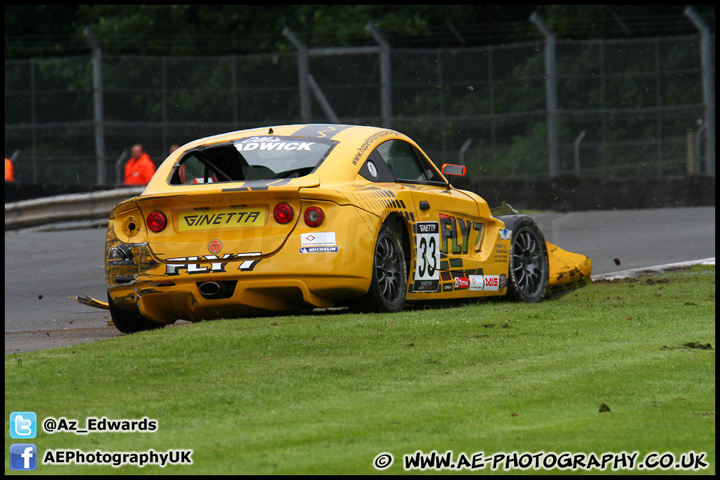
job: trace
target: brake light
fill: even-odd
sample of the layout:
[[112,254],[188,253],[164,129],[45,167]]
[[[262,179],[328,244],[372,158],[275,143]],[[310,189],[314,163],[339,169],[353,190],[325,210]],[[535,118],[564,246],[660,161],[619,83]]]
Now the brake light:
[[294,215],[293,208],[289,204],[285,203],[280,203],[275,206],[273,214],[275,221],[281,224],[285,224],[291,221]]
[[154,211],[148,215],[147,220],[147,225],[150,230],[157,233],[161,231],[165,228],[167,224],[167,220],[165,215],[161,212],[157,211]]
[[324,214],[323,210],[318,207],[312,206],[314,207],[308,207],[305,211],[304,220],[307,225],[311,227],[318,227],[323,223],[324,219]]

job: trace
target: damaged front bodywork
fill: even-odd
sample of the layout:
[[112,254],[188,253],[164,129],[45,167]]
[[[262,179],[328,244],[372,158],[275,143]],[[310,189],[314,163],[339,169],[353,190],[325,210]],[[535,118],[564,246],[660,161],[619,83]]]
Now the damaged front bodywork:
[[548,282],[550,294],[581,287],[588,284],[591,280],[592,266],[592,262],[590,258],[584,255],[570,252],[564,250],[551,243],[546,242],[548,254],[549,268],[549,278]]

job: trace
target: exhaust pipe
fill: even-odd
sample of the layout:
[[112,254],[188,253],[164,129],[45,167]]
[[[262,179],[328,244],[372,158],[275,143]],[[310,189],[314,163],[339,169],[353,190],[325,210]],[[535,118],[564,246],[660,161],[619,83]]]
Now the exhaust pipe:
[[200,292],[203,297],[209,299],[220,298],[221,294],[224,293],[224,289],[222,285],[216,282],[212,281],[201,283],[198,287]]
[[232,297],[237,281],[223,281],[219,282],[213,281],[208,281],[206,282],[198,283],[197,285],[201,295],[207,299],[219,299]]

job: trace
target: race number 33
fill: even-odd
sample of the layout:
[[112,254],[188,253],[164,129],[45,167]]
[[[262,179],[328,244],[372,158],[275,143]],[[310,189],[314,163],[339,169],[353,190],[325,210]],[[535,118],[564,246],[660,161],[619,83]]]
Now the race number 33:
[[440,248],[439,222],[417,222],[416,249],[416,264],[414,280],[419,281],[436,280],[440,279]]

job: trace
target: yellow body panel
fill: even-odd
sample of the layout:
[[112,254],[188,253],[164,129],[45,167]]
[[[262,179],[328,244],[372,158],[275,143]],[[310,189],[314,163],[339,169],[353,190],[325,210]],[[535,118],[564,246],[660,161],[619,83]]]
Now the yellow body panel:
[[561,291],[580,287],[589,283],[592,271],[592,262],[590,258],[584,255],[568,252],[547,241],[549,264],[549,285],[551,294]]
[[[418,301],[502,295],[506,294],[511,239],[503,235],[504,222],[492,217],[487,203],[476,194],[452,188],[434,164],[426,158],[438,182],[421,184],[369,181],[359,173],[373,149],[387,140],[401,140],[423,151],[407,136],[387,129],[341,125],[293,125],[234,132],[191,142],[170,155],[160,167],[142,195],[117,205],[109,221],[106,245],[106,265],[108,294],[119,309],[137,312],[153,322],[167,325],[178,319],[197,320],[341,305],[368,292],[372,280],[375,245],[381,227],[386,221],[397,226],[406,250],[408,282],[407,301]],[[169,181],[184,154],[194,149],[231,142],[237,139],[273,135],[304,138],[300,133],[308,133],[308,138],[326,138],[335,141],[331,154],[310,174],[296,178],[262,182],[226,182],[176,186]],[[553,291],[582,285],[590,276],[591,262],[586,256],[568,253],[548,243],[550,286]],[[273,207],[281,202],[289,204],[295,213],[292,222],[281,226],[273,217]],[[207,298],[198,291],[203,282],[220,282],[230,295],[219,298]],[[150,232],[145,219],[151,211],[162,211],[167,217],[167,226],[159,233]],[[318,227],[307,226],[301,217],[311,205],[322,208],[326,220]]]

